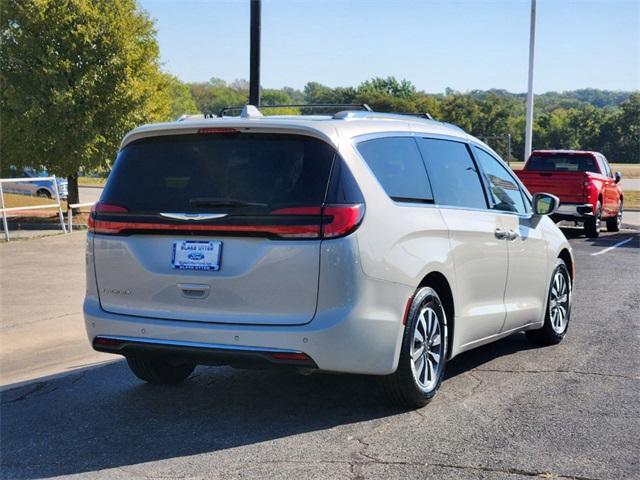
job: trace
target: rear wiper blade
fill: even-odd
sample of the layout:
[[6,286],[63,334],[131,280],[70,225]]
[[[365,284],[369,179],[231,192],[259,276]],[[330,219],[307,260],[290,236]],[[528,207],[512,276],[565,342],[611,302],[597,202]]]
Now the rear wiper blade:
[[201,198],[194,198],[189,201],[190,205],[198,207],[229,207],[233,208],[250,207],[267,207],[269,204],[256,202],[249,202],[240,200],[225,198],[213,198],[203,197]]

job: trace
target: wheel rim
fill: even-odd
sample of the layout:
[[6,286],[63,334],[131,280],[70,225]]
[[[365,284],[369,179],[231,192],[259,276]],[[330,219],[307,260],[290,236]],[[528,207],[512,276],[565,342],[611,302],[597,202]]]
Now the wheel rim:
[[618,228],[620,227],[622,222],[623,205],[621,202],[619,205],[617,217],[617,224]]
[[444,347],[440,324],[437,313],[431,307],[427,307],[422,309],[418,318],[415,324],[411,346],[411,365],[414,378],[419,387],[424,391],[430,391],[435,387],[439,379],[442,362],[443,349]]
[[561,271],[557,271],[554,277],[550,296],[549,309],[551,325],[553,329],[556,333],[561,334],[566,330],[569,315],[570,297],[571,295],[569,282],[565,274]]
[[595,230],[598,231],[600,230],[601,226],[601,211],[602,210],[598,209],[595,216]]

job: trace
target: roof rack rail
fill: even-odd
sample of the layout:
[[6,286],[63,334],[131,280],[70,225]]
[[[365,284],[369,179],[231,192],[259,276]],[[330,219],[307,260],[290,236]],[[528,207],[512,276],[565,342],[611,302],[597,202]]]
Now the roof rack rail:
[[[397,114],[401,115],[419,117],[417,118],[424,118],[430,120],[434,120],[434,118],[428,112],[418,113],[401,112],[397,113]],[[393,113],[395,112],[390,112]]]
[[[256,106],[257,109],[270,108],[296,108],[319,109],[328,108],[352,110],[359,110],[371,112],[374,111],[365,103],[361,104],[287,104],[265,105]],[[218,117],[223,117],[228,111],[242,111],[246,105],[241,105],[237,106],[224,106],[218,113]]]

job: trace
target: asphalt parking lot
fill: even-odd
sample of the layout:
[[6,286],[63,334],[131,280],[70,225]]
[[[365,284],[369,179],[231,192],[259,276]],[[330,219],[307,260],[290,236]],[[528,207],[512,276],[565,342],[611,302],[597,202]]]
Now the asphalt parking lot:
[[370,479],[404,478],[498,479],[551,478],[602,479],[640,478],[640,231],[630,230],[586,240],[578,230],[566,229],[577,259],[577,279],[570,330],[564,342],[554,347],[534,348],[521,333],[451,360],[446,378],[435,401],[423,409],[407,412],[387,406],[374,378],[334,375],[304,376],[274,371],[241,371],[228,368],[200,367],[182,387],[152,387],[135,380],[122,360],[92,352],[85,340],[80,311],[84,280],[83,233],[0,245],[2,260],[2,307],[0,368],[3,388],[0,423],[1,478],[29,479],[58,477],[120,479],[145,478],[234,479],[238,478]]

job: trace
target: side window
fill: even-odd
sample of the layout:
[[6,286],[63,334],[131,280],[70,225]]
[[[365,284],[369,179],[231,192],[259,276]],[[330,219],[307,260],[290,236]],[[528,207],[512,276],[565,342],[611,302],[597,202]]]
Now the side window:
[[415,202],[433,202],[433,197],[424,164],[414,138],[410,137],[388,137],[364,141],[357,145],[358,150],[388,195],[396,201]]
[[613,176],[609,166],[608,162],[604,156],[600,155],[598,156],[603,174],[610,178],[614,177]]
[[486,200],[476,166],[466,145],[462,143],[453,141],[427,138],[420,138],[419,142],[420,148],[427,164],[432,184],[435,202],[440,205],[483,209],[487,208]]
[[485,151],[474,146],[474,152],[484,172],[485,177],[489,187],[494,209],[520,213],[526,213],[527,210],[524,203],[522,193],[516,181],[511,173],[491,155]]

